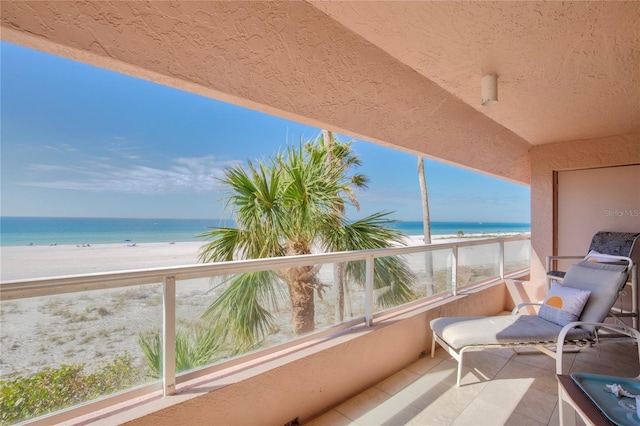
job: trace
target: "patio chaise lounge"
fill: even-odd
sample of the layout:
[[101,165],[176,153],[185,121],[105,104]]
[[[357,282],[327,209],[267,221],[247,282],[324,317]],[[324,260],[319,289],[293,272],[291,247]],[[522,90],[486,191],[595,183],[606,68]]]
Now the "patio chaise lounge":
[[640,261],[640,232],[622,232],[600,231],[593,236],[586,256],[546,256],[546,270],[548,286],[554,281],[562,282],[566,273],[562,271],[552,269],[552,262],[559,260],[574,259],[582,259],[601,262],[624,263],[629,264],[629,281],[631,289],[631,307],[626,311],[621,308],[614,308],[613,313],[619,317],[628,317],[632,318],[634,328],[639,329],[638,324],[639,313],[638,304],[638,281],[637,266]]
[[480,317],[443,317],[432,320],[430,324],[433,331],[433,336],[431,356],[434,356],[436,341],[458,362],[457,386],[460,385],[464,353],[469,350],[493,347],[533,347],[554,358],[556,353],[551,349],[558,341],[559,334],[563,333],[565,343],[583,346],[599,342],[604,337],[612,338],[611,329],[616,329],[615,338],[631,338],[631,334],[625,324],[603,324],[604,320],[625,285],[629,266],[604,264],[585,261],[570,267],[565,276],[563,284],[554,283],[549,292],[537,315],[519,315],[519,311],[523,306],[539,304],[527,303],[518,305],[511,315]]

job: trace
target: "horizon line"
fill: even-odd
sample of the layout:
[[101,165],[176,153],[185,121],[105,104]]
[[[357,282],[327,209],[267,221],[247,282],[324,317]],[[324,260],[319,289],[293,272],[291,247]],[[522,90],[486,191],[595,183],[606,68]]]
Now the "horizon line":
[[[233,219],[213,218],[186,218],[164,217],[136,217],[90,216],[34,216],[0,215],[0,219],[7,218],[20,218],[43,219],[114,219],[137,220],[200,220],[223,221],[233,221]],[[492,221],[470,220],[431,220],[430,223],[459,223],[482,224],[524,224],[531,225],[531,222],[507,221]],[[410,222],[423,223],[423,220],[404,220],[398,219],[394,222]]]

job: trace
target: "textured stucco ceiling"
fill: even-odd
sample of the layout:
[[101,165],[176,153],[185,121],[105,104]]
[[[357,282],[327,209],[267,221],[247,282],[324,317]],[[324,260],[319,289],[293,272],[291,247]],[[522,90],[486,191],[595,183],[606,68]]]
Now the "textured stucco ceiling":
[[[554,142],[602,137],[640,131],[640,2],[392,2],[341,2],[313,1],[313,5],[353,31],[534,145]],[[499,103],[487,108],[480,105],[480,78],[486,72],[499,75]]]
[[[312,4],[345,26],[531,143],[536,144],[601,137],[637,132],[640,128],[640,2],[331,2],[319,1]],[[499,103],[487,108],[480,105],[480,77],[488,73],[498,74]]]

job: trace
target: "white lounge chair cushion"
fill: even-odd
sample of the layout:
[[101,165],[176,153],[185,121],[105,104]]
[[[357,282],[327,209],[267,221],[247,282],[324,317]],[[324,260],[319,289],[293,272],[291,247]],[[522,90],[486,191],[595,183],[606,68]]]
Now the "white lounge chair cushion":
[[[580,321],[599,323],[603,321],[618,297],[620,291],[624,288],[627,278],[627,267],[620,265],[613,265],[584,261],[580,263],[572,265],[568,270],[563,282],[564,286],[572,287],[592,292],[580,316]],[[591,330],[591,327],[585,327]]]
[[[502,316],[476,317],[444,317],[435,319],[430,322],[432,330],[452,347],[457,350],[467,346],[484,346],[489,345],[555,342],[562,327],[546,320],[536,315],[504,315]],[[579,340],[591,337],[591,332],[577,328],[570,331],[566,340]]]
[[[433,331],[452,347],[457,350],[467,346],[477,346],[556,342],[562,327],[535,315],[507,315],[505,316],[473,317],[443,317],[432,320],[430,324]],[[584,262],[570,266],[564,279],[563,285],[591,292],[580,317],[580,321],[599,323],[605,318],[626,282],[627,272],[624,266]],[[592,337],[593,327],[587,325],[570,330],[565,340],[579,340]]]
[[546,320],[562,326],[566,325],[571,322],[577,321],[591,293],[590,291],[577,289],[569,286],[564,286],[553,280],[552,285],[538,313],[540,317]]

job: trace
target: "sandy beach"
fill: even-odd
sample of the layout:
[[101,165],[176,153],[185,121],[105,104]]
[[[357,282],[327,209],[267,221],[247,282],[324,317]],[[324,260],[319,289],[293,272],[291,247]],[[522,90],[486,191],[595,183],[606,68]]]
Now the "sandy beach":
[[[198,254],[204,242],[164,242],[162,243],[116,244],[64,245],[6,246],[0,248],[0,282],[47,277],[130,270],[137,269],[198,264]],[[461,238],[451,235],[433,237],[433,243],[463,241],[469,238],[481,237],[481,235],[471,235]],[[406,245],[423,245],[423,236],[407,236]]]
[[182,242],[170,243],[146,243],[133,245],[119,244],[101,244],[85,246],[66,245],[44,246],[12,246],[0,248],[0,258],[1,264],[0,281],[7,281],[56,276],[115,271],[168,266],[186,265],[198,263],[198,253],[203,242]]
[[[161,285],[149,285],[2,302],[0,306],[0,375],[5,378],[14,374],[28,374],[37,372],[46,366],[58,366],[64,363],[86,363],[88,369],[127,351],[143,369],[144,359],[138,344],[138,334],[159,329],[162,321],[162,296]],[[1,282],[37,278],[197,264],[202,242],[161,243],[123,244],[105,244],[86,246],[59,245],[45,246],[19,246],[1,247]],[[205,278],[197,280],[181,281],[178,286],[177,309],[178,327],[185,327],[197,320],[219,293],[217,280]],[[277,316],[279,332],[273,343],[290,338],[290,314],[284,302]],[[316,312],[318,328],[331,327],[333,307],[320,301]],[[333,275],[332,265],[327,265],[320,272],[321,281],[331,284]],[[462,240],[453,236],[440,236],[433,239],[433,244]],[[354,316],[360,315],[360,294],[353,293]],[[422,244],[422,236],[407,237],[407,245]],[[420,269],[420,256],[410,261],[416,271]]]

